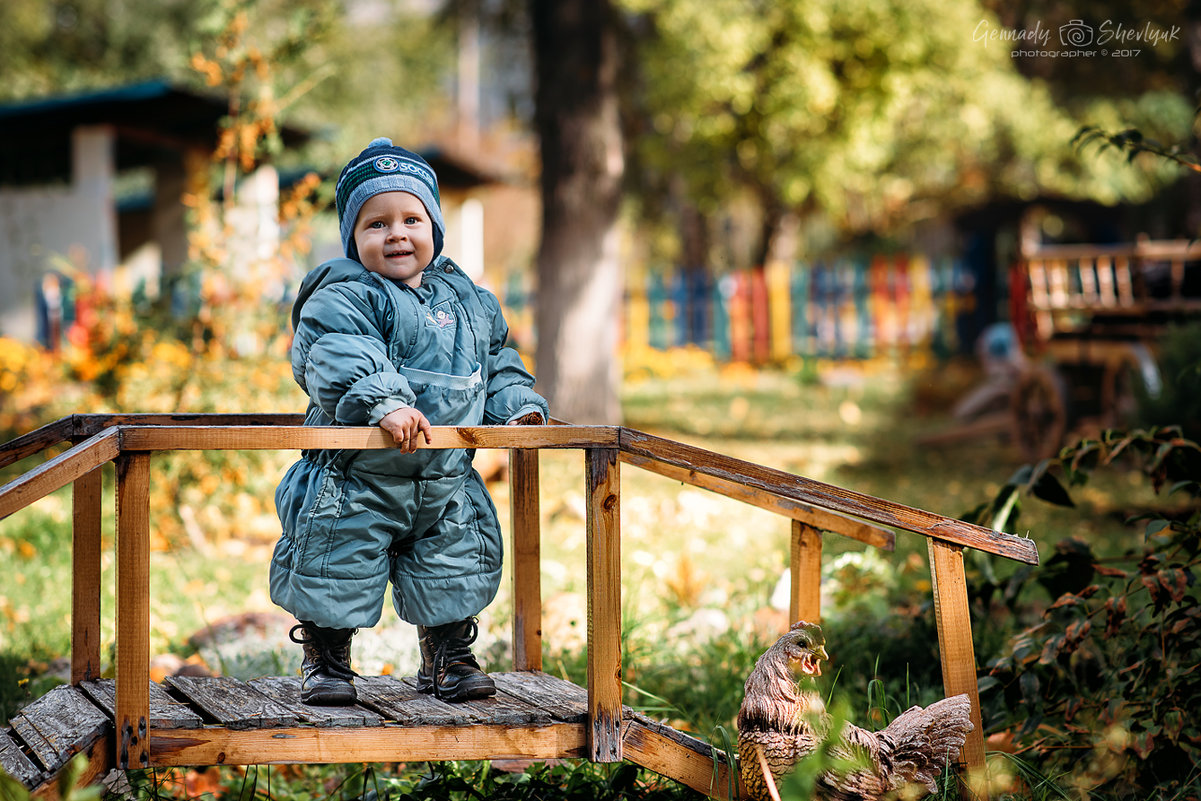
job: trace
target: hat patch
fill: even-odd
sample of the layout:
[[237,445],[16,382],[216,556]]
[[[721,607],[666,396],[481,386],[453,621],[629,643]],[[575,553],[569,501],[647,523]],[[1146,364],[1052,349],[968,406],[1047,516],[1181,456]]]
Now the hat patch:
[[374,161],[374,167],[378,172],[389,173],[397,171],[400,167],[400,161],[394,157],[388,156],[381,156]]

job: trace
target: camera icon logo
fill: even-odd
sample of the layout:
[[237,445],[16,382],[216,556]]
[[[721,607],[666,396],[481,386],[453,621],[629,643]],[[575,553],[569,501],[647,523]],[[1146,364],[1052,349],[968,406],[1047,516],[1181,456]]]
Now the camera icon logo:
[[1061,44],[1066,47],[1086,47],[1094,41],[1094,28],[1080,20],[1072,20],[1068,23],[1063,25],[1059,29],[1059,36]]

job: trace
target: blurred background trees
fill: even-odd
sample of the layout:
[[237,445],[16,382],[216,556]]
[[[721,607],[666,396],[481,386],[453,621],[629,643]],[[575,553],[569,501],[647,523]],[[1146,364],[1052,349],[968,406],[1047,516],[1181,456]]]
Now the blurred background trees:
[[[1178,1],[1090,4],[859,0],[834,5],[793,0],[625,0],[580,6],[511,0],[199,0],[10,0],[0,10],[0,98],[12,100],[163,76],[197,87],[232,91],[235,110],[283,117],[319,133],[303,151],[284,153],[265,134],[254,157],[331,176],[373,136],[458,151],[529,188],[540,186],[541,214],[501,217],[521,244],[501,269],[537,272],[538,369],[559,415],[583,421],[616,421],[617,374],[613,316],[625,272],[672,264],[707,275],[878,245],[938,241],[963,251],[973,236],[992,267],[977,280],[994,284],[1017,246],[1024,214],[1043,201],[1127,206],[1143,230],[1160,237],[1195,232],[1201,223],[1201,182],[1180,180],[1180,169],[1160,160],[1097,157],[1071,147],[1072,137],[1086,124],[1111,132],[1131,128],[1164,141],[1190,140],[1197,80],[1197,13]],[[1059,58],[1058,28],[1079,19],[1098,32],[1103,22],[1136,33],[1150,25],[1168,35],[1154,41],[1120,39],[1139,54]],[[247,21],[242,46],[264,75],[245,79],[237,91],[209,68],[223,59],[221,33],[238,14]],[[1033,48],[1000,36],[1025,31],[1046,34]]]

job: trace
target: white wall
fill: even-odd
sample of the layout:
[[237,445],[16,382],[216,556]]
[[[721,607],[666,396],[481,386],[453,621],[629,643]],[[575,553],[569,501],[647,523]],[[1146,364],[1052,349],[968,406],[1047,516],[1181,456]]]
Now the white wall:
[[0,334],[31,342],[36,336],[35,289],[44,273],[55,268],[69,272],[76,268],[94,274],[113,271],[118,259],[116,217],[113,200],[114,138],[111,128],[99,126],[78,129],[73,132],[71,186],[22,188],[0,188]]

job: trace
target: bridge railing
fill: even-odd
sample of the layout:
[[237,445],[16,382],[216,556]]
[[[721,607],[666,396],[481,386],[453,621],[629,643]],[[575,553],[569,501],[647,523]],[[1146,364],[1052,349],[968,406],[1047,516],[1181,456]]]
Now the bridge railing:
[[[622,760],[620,464],[643,469],[768,510],[791,520],[791,619],[820,620],[820,574],[823,531],[892,550],[895,528],[927,539],[942,671],[946,695],[968,694],[975,726],[961,756],[970,771],[984,767],[984,747],[963,556],[968,547],[1031,564],[1039,562],[1035,542],[624,427],[559,425],[535,427],[433,427],[429,448],[492,448],[509,450],[512,517],[513,669],[542,669],[539,452],[544,449],[577,449],[584,453],[586,491],[588,756],[598,762]],[[176,414],[80,415],[70,416],[0,446],[0,469],[66,441],[74,445],[0,488],[0,520],[67,484],[73,484],[72,683],[96,678],[100,675],[101,468],[110,461],[116,464],[116,761],[121,768],[150,766],[150,456],[156,452],[200,450],[380,449],[396,447],[390,436],[378,428],[302,427],[300,415]]]

